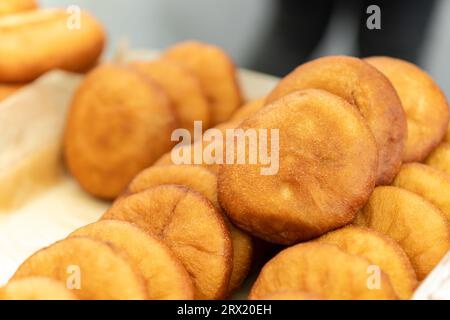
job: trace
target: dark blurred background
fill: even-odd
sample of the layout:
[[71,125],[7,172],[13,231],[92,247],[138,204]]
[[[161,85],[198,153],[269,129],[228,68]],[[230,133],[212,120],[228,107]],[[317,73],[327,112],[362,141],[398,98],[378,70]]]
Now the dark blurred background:
[[[429,71],[446,92],[450,96],[450,69],[448,62],[450,55],[450,0],[317,0],[313,1],[289,0],[98,0],[39,0],[43,6],[64,6],[76,4],[94,13],[107,27],[110,37],[110,52],[114,51],[114,45],[121,39],[127,39],[132,47],[143,48],[164,48],[185,39],[197,39],[217,44],[225,48],[233,57],[240,66],[280,76],[285,74],[304,61],[324,55],[341,54],[361,56],[380,55],[388,55],[402,58],[414,62]],[[366,25],[367,19],[372,15],[365,12],[370,5],[378,5],[381,10],[381,30],[369,30]]]

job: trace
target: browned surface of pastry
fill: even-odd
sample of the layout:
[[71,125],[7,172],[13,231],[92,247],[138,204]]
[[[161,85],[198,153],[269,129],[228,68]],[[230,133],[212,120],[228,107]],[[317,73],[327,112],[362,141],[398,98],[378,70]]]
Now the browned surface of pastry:
[[209,104],[207,99],[198,80],[192,72],[175,61],[167,59],[159,59],[151,62],[136,62],[132,63],[132,67],[148,76],[162,88],[167,94],[171,100],[179,123],[180,128],[188,129],[193,134],[194,132],[194,121],[201,121],[203,129],[209,128],[210,124],[210,115]]
[[114,219],[127,221],[135,224],[141,228],[159,237],[168,245],[183,264],[188,272],[192,277],[194,283],[196,299],[222,299],[228,294],[228,286],[232,269],[232,259],[233,251],[231,237],[224,218],[204,196],[185,187],[173,185],[163,185],[120,199],[105,214],[102,219]]
[[260,298],[274,293],[286,291],[301,291],[320,295],[326,299],[337,300],[372,300],[385,299],[389,300],[397,299],[388,277],[382,271],[380,275],[379,288],[371,288],[368,284],[368,271],[372,263],[361,257],[346,253],[333,245],[314,243],[304,243],[289,248],[282,251],[265,265],[252,288],[250,298]]
[[386,57],[372,57],[364,60],[379,70],[390,80],[397,92],[400,98],[407,117],[408,129],[408,136],[403,157],[403,162],[421,162],[435,149],[444,138],[449,122],[449,107],[445,96],[441,90],[431,77],[415,65],[402,60]]
[[35,253],[20,266],[13,277],[13,281],[32,276],[43,276],[58,280],[77,288],[77,296],[84,300],[140,300],[148,298],[144,279],[135,265],[133,265],[126,253],[109,244],[81,237],[76,237],[60,241]]
[[176,45],[166,51],[165,56],[176,61],[190,69],[198,78],[211,106],[212,126],[228,120],[234,111],[239,108],[242,103],[242,97],[237,78],[237,70],[232,60],[222,49],[212,45],[194,41],[188,41]]
[[68,116],[65,138],[65,147],[64,152],[67,165],[70,171],[84,189],[93,195],[101,198],[112,199],[120,194],[137,173],[149,166],[174,145],[169,139],[176,126],[175,118],[167,97],[162,91],[143,76],[129,69],[110,65],[105,65],[97,68],[88,74],[75,95]]
[[377,143],[379,155],[379,163],[377,185],[390,184],[399,170],[402,162],[402,157],[407,136],[407,130],[406,117],[400,100],[394,88],[387,78],[373,67],[361,60],[356,58],[341,56],[332,56],[318,59],[302,65],[283,79],[269,96],[267,102],[269,103],[295,90],[314,88],[326,90],[343,98],[348,102],[356,106],[367,121]]
[[89,69],[95,64],[102,53],[105,41],[105,34],[103,28],[98,21],[86,12],[81,12],[79,28],[75,26],[68,27],[69,16],[64,10],[54,9],[37,10],[1,18],[0,23],[0,76],[0,82],[30,82],[51,69],[61,69],[74,72],[83,72]]
[[352,221],[358,211],[366,202],[374,188],[378,161],[378,155],[375,141],[366,122],[355,107],[339,97],[322,90],[307,90],[296,92],[276,101],[241,124],[242,129],[258,129],[279,130],[279,170],[271,175],[262,175],[261,169],[267,166],[260,163],[252,165],[249,160],[249,143],[246,143],[246,164],[228,164],[221,167],[219,174],[219,202],[233,222],[239,227],[267,241],[282,244],[290,244],[311,239],[329,231],[345,225]]

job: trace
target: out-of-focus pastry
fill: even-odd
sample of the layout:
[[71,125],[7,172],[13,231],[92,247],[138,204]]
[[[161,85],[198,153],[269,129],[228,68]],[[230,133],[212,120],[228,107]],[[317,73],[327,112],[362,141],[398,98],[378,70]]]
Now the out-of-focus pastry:
[[38,4],[37,4],[36,0],[1,0],[0,3],[0,17],[21,12],[33,10],[38,8]]
[[407,133],[406,117],[400,100],[393,86],[383,74],[363,60],[351,57],[341,56],[331,56],[318,59],[307,63],[300,66],[282,80],[269,96],[267,102],[269,103],[295,90],[308,89],[320,89],[328,91],[343,98],[348,102],[356,106],[367,121],[377,143],[379,156],[377,185],[390,184],[400,169]]
[[0,82],[30,82],[49,70],[58,69],[75,72],[85,72],[96,64],[103,50],[105,42],[105,33],[100,23],[88,13],[81,11],[79,15],[71,17],[66,11],[58,9],[33,10],[32,11],[8,16],[0,18]]
[[144,76],[128,68],[109,65],[104,65],[95,69],[87,75],[74,97],[68,117],[64,141],[64,151],[66,163],[70,171],[84,189],[93,195],[101,198],[112,199],[120,194],[137,173],[149,166],[172,147],[171,134],[176,127],[176,121],[168,99],[164,92]]
[[188,129],[193,134],[194,132],[194,121],[201,121],[203,129],[207,129],[210,124],[210,114],[209,105],[198,80],[189,70],[177,62],[167,59],[159,59],[159,60],[148,62],[135,62],[130,65],[149,77],[163,89],[171,100],[179,123],[180,128]]
[[239,108],[242,103],[242,97],[236,74],[236,68],[232,60],[222,49],[212,45],[194,41],[188,41],[176,45],[166,51],[165,56],[171,59],[175,60],[184,65],[188,68],[198,77],[210,104],[212,116],[212,124],[215,125],[228,120],[234,111]]

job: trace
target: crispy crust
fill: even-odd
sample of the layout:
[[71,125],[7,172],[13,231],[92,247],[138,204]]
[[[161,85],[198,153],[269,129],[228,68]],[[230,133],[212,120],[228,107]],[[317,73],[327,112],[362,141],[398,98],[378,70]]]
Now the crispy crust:
[[175,60],[184,65],[188,68],[197,76],[210,103],[212,119],[212,124],[214,125],[228,120],[232,114],[242,103],[242,96],[237,78],[236,68],[232,60],[221,48],[211,45],[195,41],[187,41],[178,44],[166,51],[165,57]]
[[345,252],[363,257],[379,267],[384,271],[389,278],[396,293],[401,299],[410,299],[418,284],[417,277],[408,257],[401,247],[390,237],[367,228],[355,226],[351,226],[328,233],[317,240],[320,243],[326,243],[336,245]]
[[146,281],[149,300],[193,300],[194,292],[192,281],[185,268],[168,247],[159,240],[130,223],[122,221],[104,220],[83,227],[73,232],[69,237],[78,236],[84,236],[96,240],[110,243],[126,253],[133,264],[137,266]]
[[153,84],[145,77],[129,69],[110,65],[104,65],[95,69],[87,75],[74,97],[68,117],[64,141],[64,152],[67,165],[70,171],[84,189],[94,196],[111,200],[120,194],[137,173],[150,165],[173,146],[170,136],[176,126],[175,117],[168,100],[161,89]]
[[282,291],[300,291],[319,295],[326,299],[335,300],[375,300],[382,299],[393,300],[397,299],[388,277],[381,271],[380,276],[380,287],[376,289],[369,289],[367,285],[368,279],[368,272],[371,262],[359,256],[346,253],[333,245],[311,242],[296,245],[282,251],[264,266],[250,292],[250,299],[256,299]]
[[348,224],[368,199],[374,187],[375,183],[378,155],[375,141],[365,121],[356,108],[339,97],[321,90],[307,90],[296,92],[276,101],[242,123],[241,129],[279,129],[279,171],[274,175],[261,175],[261,168],[267,166],[249,164],[247,153],[246,164],[228,164],[221,167],[219,174],[219,201],[231,220],[239,227],[267,241],[282,244],[290,244],[311,239],[329,231]]
[[165,91],[171,100],[179,122],[180,127],[188,129],[193,134],[194,132],[194,121],[201,121],[204,129],[210,128],[210,113],[208,101],[203,91],[199,81],[192,72],[175,61],[163,58],[149,62],[135,62],[131,64],[132,67],[149,77],[156,83],[162,87]]
[[402,60],[386,57],[373,57],[364,60],[386,75],[393,85],[397,92],[402,102],[407,117],[408,127],[408,137],[405,148],[403,158],[403,162],[421,162],[435,149],[444,138],[449,122],[449,107],[445,95],[431,77],[425,72],[416,66],[412,64]]
[[430,202],[440,209],[450,222],[450,175],[432,167],[423,164],[415,163],[410,163],[402,166],[401,170],[394,182],[393,185],[410,191],[416,193]]
[[232,259],[233,251],[231,237],[225,221],[222,216],[204,196],[194,191],[181,186],[171,185],[163,185],[123,198],[115,203],[104,215],[101,219],[114,219],[132,222],[141,228],[162,238],[165,243],[170,247],[183,264],[193,279],[196,299],[220,299],[226,296],[232,268]]
[[365,226],[385,234],[389,236],[398,242],[408,256],[416,272],[419,281],[423,280],[434,268],[448,251],[450,242],[450,225],[442,212],[432,204],[418,195],[403,189],[389,186],[376,188],[365,208],[360,212],[354,221],[356,225]]
[[[222,212],[217,197],[217,176],[208,170],[199,166],[182,165],[180,166],[168,165],[170,166],[151,167],[143,171],[137,176],[133,180],[128,187],[126,194],[132,194],[140,192],[150,188],[166,184],[171,184],[182,185],[187,187],[202,194],[215,206],[218,211]],[[233,268],[230,280],[229,291],[231,293],[240,287],[247,276],[252,262],[253,254],[253,242],[250,236],[237,228],[226,219],[231,233],[233,245]]]
[[52,278],[66,283],[69,279],[71,267],[79,267],[80,288],[76,291],[79,298],[85,300],[142,300],[147,299],[147,292],[144,281],[136,266],[132,264],[128,257],[124,252],[109,244],[82,237],[76,237],[56,242],[52,245],[37,252],[27,259],[18,269],[11,280],[16,280],[33,276],[43,276]]
[[368,123],[377,143],[379,152],[379,163],[377,185],[383,185],[390,184],[400,169],[407,133],[406,117],[400,100],[395,90],[387,78],[373,67],[361,60],[356,58],[341,56],[332,56],[315,60],[299,67],[282,80],[269,96],[267,102],[269,103],[295,90],[314,88],[326,90],[343,98],[348,102],[357,106]]
[[105,40],[105,34],[101,25],[91,16],[85,12],[81,13],[81,29],[70,30],[67,26],[68,14],[63,10],[49,10],[32,11],[7,17],[0,19],[0,36],[2,40],[0,44],[0,82],[30,82],[51,69],[61,69],[76,72],[84,72],[94,65],[103,51]]

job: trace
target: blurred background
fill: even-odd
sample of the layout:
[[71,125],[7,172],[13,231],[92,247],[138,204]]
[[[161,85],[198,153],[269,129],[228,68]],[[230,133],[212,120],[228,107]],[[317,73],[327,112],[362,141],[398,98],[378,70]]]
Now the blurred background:
[[[281,76],[303,62],[319,56],[340,54],[360,56],[387,55],[399,57],[416,63],[429,72],[450,97],[450,0],[386,0],[382,1],[348,0],[318,0],[312,1],[290,0],[98,0],[39,0],[40,4],[47,7],[77,5],[90,11],[104,23],[109,33],[109,53],[113,52],[115,46],[121,39],[126,39],[132,48],[165,48],[177,42],[188,39],[196,39],[220,45],[231,54],[239,66]],[[378,5],[381,10],[381,30],[369,30],[365,24],[370,15],[366,11],[369,5]]]

